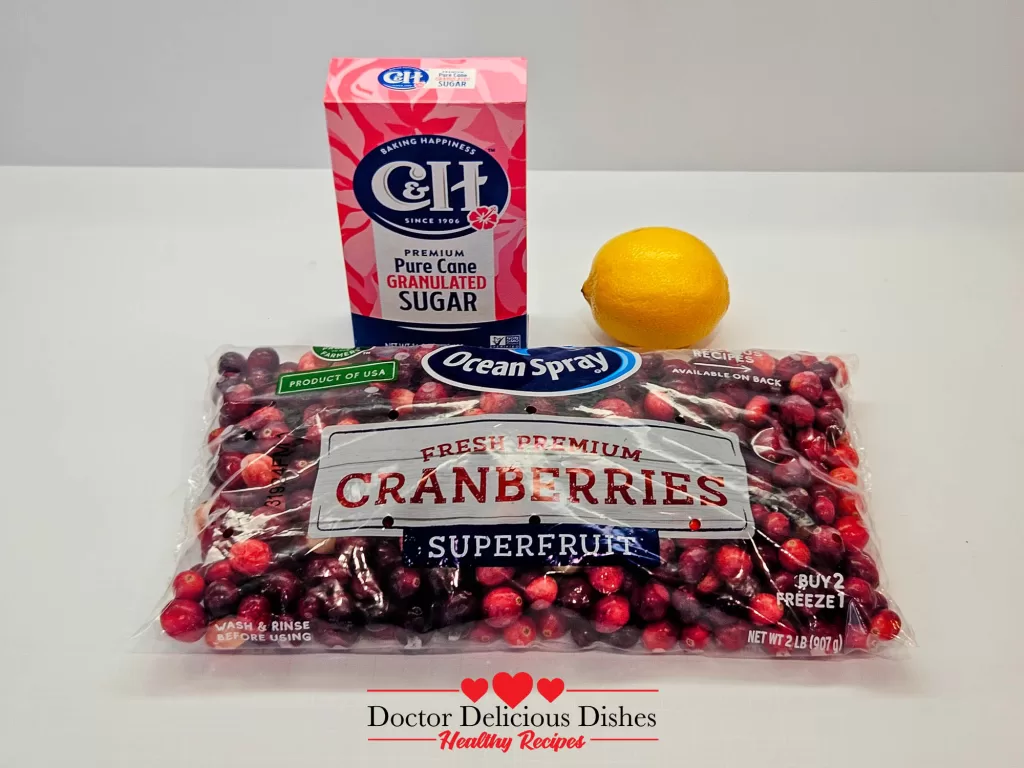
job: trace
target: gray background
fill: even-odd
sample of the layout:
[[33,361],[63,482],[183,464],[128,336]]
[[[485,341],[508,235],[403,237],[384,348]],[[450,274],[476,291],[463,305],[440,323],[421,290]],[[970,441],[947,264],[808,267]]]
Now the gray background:
[[953,170],[1024,170],[1024,3],[1013,0],[776,0],[772,1],[678,0],[507,1],[463,0],[281,0],[152,2],[148,0],[0,0],[0,164],[324,167],[328,160],[320,99],[328,60],[333,55],[526,55],[530,60],[530,165],[537,169]]

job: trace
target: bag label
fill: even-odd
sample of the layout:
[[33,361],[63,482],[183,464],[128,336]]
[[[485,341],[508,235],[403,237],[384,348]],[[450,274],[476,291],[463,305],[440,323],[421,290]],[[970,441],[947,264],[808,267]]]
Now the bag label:
[[546,525],[650,529],[673,538],[750,538],[754,532],[745,469],[736,435],[655,421],[633,420],[626,424],[616,420],[503,414],[409,422],[336,426],[324,430],[308,535],[315,538],[351,535],[399,535],[402,529],[445,526],[487,526]]

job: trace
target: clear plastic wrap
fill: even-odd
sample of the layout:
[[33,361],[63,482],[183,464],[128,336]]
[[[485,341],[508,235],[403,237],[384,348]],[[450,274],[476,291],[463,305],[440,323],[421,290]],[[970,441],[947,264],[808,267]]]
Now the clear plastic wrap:
[[914,643],[908,627],[885,589],[867,514],[866,473],[851,416],[848,360],[795,352],[688,350],[638,353],[614,347],[557,347],[517,350],[422,346],[358,349],[287,347],[221,351],[210,383],[209,436],[190,481],[187,536],[179,550],[177,574],[144,635],[162,649],[227,652],[459,652],[502,648],[570,651],[663,652],[828,658],[856,653],[888,655]]

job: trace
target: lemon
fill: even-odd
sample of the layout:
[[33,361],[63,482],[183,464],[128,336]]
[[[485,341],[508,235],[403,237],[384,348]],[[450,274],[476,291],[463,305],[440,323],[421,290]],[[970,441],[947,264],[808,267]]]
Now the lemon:
[[607,242],[595,255],[589,276],[581,289],[590,306],[595,320],[602,330],[620,342],[630,346],[669,349],[689,346],[710,334],[729,307],[728,280],[716,256],[704,242],[683,231],[666,227],[648,227],[625,232]]

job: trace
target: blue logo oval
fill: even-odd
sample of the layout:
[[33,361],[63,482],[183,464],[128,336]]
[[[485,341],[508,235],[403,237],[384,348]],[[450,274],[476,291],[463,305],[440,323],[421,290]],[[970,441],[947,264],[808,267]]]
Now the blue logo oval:
[[379,83],[387,88],[395,90],[411,90],[424,85],[429,79],[429,75],[425,70],[411,66],[396,66],[381,71],[377,78]]
[[509,202],[510,184],[504,169],[487,151],[467,142],[442,135],[414,135],[389,141],[373,149],[358,164],[353,177],[353,190],[358,203],[371,218],[388,229],[408,236],[441,239],[463,236],[477,231],[494,229]]
[[442,382],[470,390],[499,392],[516,395],[525,394],[549,396],[575,395],[605,388],[630,377],[641,365],[641,355],[626,349],[614,347],[546,347],[527,349],[492,349],[463,346],[448,346],[432,351],[423,358],[422,365],[429,375]]

